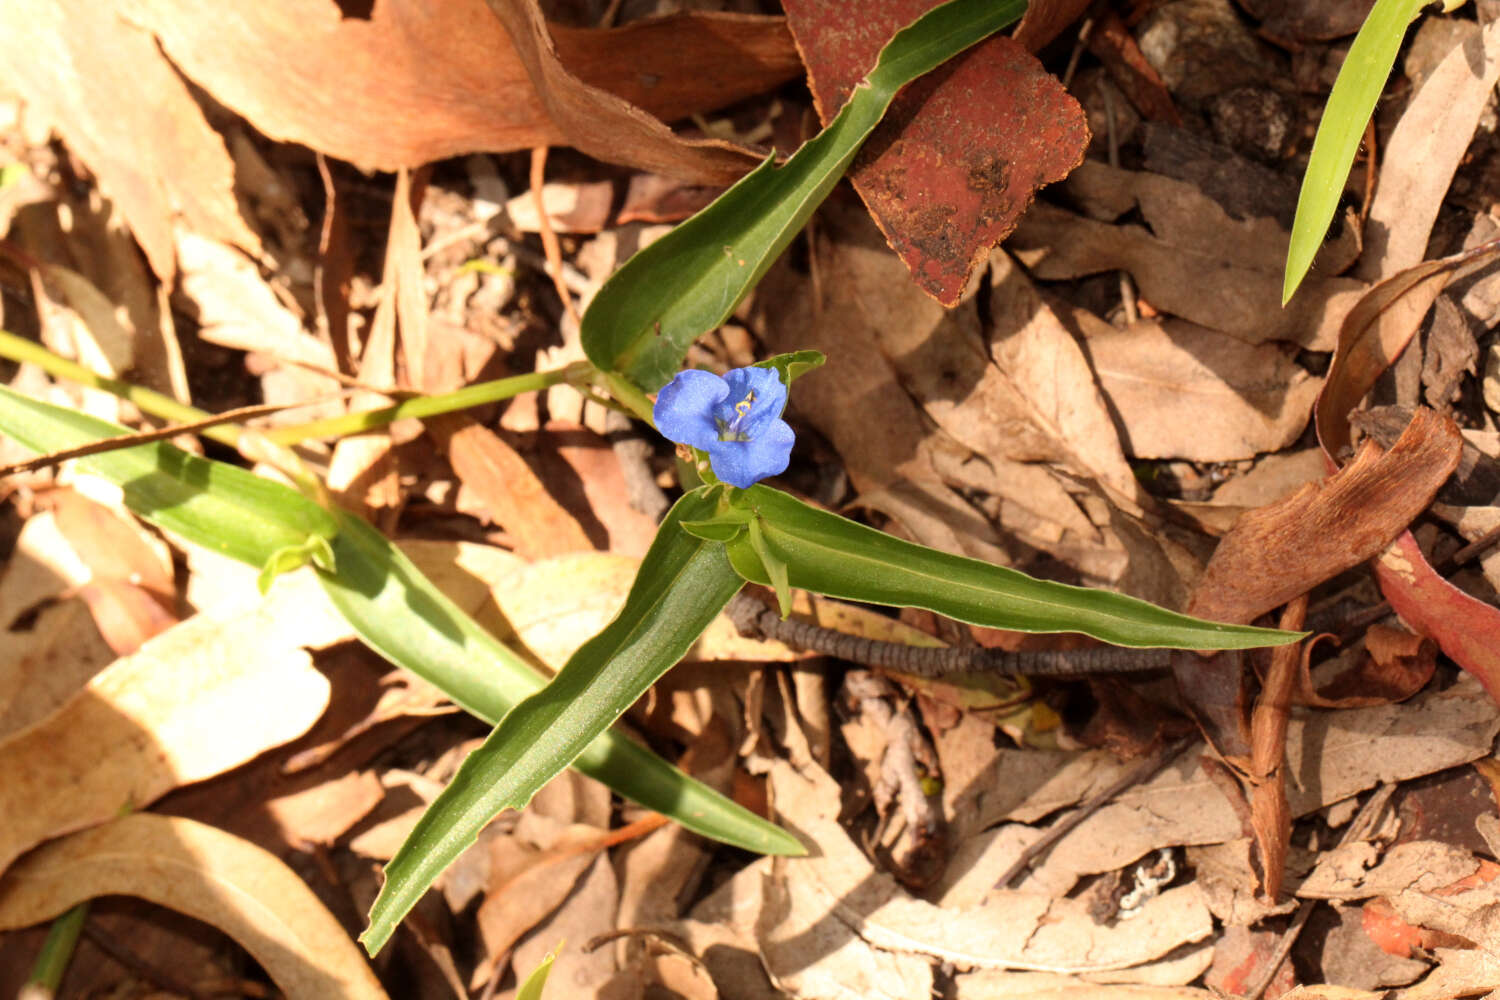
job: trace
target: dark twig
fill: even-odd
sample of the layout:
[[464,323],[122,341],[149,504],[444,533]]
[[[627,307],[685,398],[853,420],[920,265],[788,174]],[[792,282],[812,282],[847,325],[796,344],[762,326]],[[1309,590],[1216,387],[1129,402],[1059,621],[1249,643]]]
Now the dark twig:
[[1140,761],[1107,788],[1049,827],[1038,840],[1027,846],[1012,865],[996,882],[996,888],[1004,888],[1027,871],[1060,840],[1093,814],[1126,790],[1151,778],[1173,760],[1192,742],[1194,738],[1182,738],[1170,744],[1160,753]]
[[726,610],[742,635],[772,639],[807,650],[865,665],[925,677],[937,677],[959,672],[986,672],[1040,676],[1067,676],[1141,671],[1168,667],[1169,650],[1103,646],[1069,650],[1040,650],[1010,651],[980,647],[920,647],[856,636],[795,619],[782,620],[777,613],[749,594],[742,593],[733,598]]

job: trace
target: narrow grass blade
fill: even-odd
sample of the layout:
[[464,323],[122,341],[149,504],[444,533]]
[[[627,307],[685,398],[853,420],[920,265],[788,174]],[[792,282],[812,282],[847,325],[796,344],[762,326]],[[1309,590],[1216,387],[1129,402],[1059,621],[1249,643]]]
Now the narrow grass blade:
[[[1299,633],[1202,621],[1121,594],[1038,580],[1016,570],[942,552],[902,540],[810,506],[780,491],[756,484],[746,492],[749,504],[761,517],[761,545],[771,550],[787,566],[790,586],[840,598],[896,606],[920,607],[977,625],[1031,632],[1078,632],[1121,646],[1205,649],[1234,649],[1283,644],[1299,639]],[[770,584],[763,560],[745,532],[726,545],[735,570],[753,582]]]
[[1391,71],[1408,25],[1428,0],[1377,0],[1350,48],[1324,110],[1304,177],[1292,230],[1284,278],[1283,305],[1291,299],[1310,268],[1332,220],[1367,124]]
[[[386,658],[430,681],[466,710],[493,725],[516,704],[544,687],[545,680],[444,596],[398,549],[367,523],[350,514],[328,512],[291,489],[232,466],[192,456],[161,441],[80,459],[80,467],[122,486],[127,504],[140,516],[187,539],[253,565],[262,565],[277,552],[306,541],[314,532],[330,544],[337,572],[318,574],[329,597],[364,642]],[[689,777],[652,752],[613,730],[606,729],[574,751],[577,767],[624,796],[674,818],[699,834],[754,851],[768,853],[800,852],[799,844],[782,830]],[[0,432],[38,451],[53,451],[125,433],[121,426],[25,397],[0,386]]]
[[582,342],[590,360],[602,370],[620,372],[648,392],[657,390],[676,373],[689,345],[699,336],[721,324],[777,258],[838,181],[901,87],[1019,18],[1026,10],[1026,0],[953,0],[928,12],[895,35],[882,51],[875,67],[830,124],[779,168],[768,159],[703,210],[630,259],[600,290],[582,320]]
[[[681,528],[682,521],[709,517],[717,505],[706,488],[683,496],[668,514],[644,560],[623,608],[611,624],[581,647],[545,689],[517,705],[461,767],[449,785],[431,805],[386,870],[386,881],[371,911],[369,927],[361,939],[372,954],[383,946],[396,926],[436,878],[503,808],[522,808],[542,785],[565,768],[664,672],[681,659],[742,584],[720,544],[693,537]],[[798,854],[803,849],[791,836],[778,830],[778,839],[760,844],[759,849]]]

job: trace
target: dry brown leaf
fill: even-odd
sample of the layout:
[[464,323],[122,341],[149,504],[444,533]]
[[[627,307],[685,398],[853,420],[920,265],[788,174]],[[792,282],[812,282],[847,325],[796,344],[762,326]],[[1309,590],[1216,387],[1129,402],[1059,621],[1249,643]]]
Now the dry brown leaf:
[[[1212,200],[1197,194],[1195,206],[1205,215],[1223,220],[1211,243],[1201,240],[1210,227],[1202,224],[1182,231],[1168,230],[1181,244],[1136,225],[1109,225],[1045,204],[1034,205],[1006,245],[1040,280],[1065,280],[1116,270],[1129,271],[1142,297],[1156,309],[1253,344],[1282,339],[1313,350],[1327,350],[1334,342],[1340,321],[1365,286],[1348,278],[1310,278],[1285,310],[1280,306],[1283,256],[1266,251],[1244,260],[1234,247],[1267,247],[1267,241],[1255,235],[1269,224],[1265,219],[1246,223],[1231,218]],[[1190,185],[1170,181],[1179,189],[1193,190]]]
[[1251,345],[1211,329],[1181,320],[1143,319],[1122,331],[1080,309],[1070,314],[1084,335],[1084,344],[1102,390],[1118,420],[1119,432],[1128,453],[1137,458],[1177,458],[1204,462],[1240,460],[1287,447],[1299,439],[1321,386],[1294,362],[1290,351],[1277,344]]
[[[836,949],[846,942],[872,946],[889,961],[909,952],[975,967],[1075,973],[1124,969],[1160,958],[1179,945],[1204,939],[1212,930],[1211,918],[1195,886],[1172,889],[1147,902],[1138,922],[1107,928],[1096,923],[1084,901],[1055,899],[1039,893],[999,891],[977,907],[938,907],[904,893],[889,876],[877,872],[837,821],[841,801],[837,783],[814,765],[799,772],[780,761],[771,768],[771,784],[777,819],[813,848],[807,859],[772,859],[773,877],[758,924],[768,968],[789,963],[803,977],[831,978],[841,973],[836,966],[821,968],[820,949]],[[872,990],[868,996],[914,996],[887,983],[856,984]],[[859,995],[855,990],[830,995]]]
[[1145,986],[1135,985],[1111,987],[1069,976],[1048,973],[984,971],[956,975],[954,1000],[1216,1000],[1217,995],[1207,990],[1181,986]]
[[94,174],[103,193],[114,202],[136,236],[157,275],[169,285],[176,271],[173,229],[177,220],[205,236],[258,252],[259,241],[240,216],[233,192],[233,166],[220,138],[208,124],[191,93],[146,32],[120,20],[114,8],[75,0],[58,3],[29,1],[8,6],[0,24],[0,61],[10,68],[9,83],[24,95],[29,111],[50,124]]
[[291,1000],[383,1000],[386,995],[358,947],[303,881],[276,857],[248,842],[194,821],[142,813],[128,816],[39,848],[0,879],[0,927],[9,930],[51,919],[81,901],[105,895],[132,895],[177,910],[218,928],[242,944]]
[[1030,3],[1012,37],[1032,52],[1037,51],[1059,35],[1069,25],[1082,16],[1089,5],[1089,0],[1040,0]]
[[382,801],[386,792],[379,778],[371,771],[352,771],[338,777],[299,791],[267,800],[264,804],[265,810],[287,844],[304,850],[311,845],[330,846],[361,820]]
[[555,841],[545,850],[528,849],[516,838],[506,838],[491,844],[491,879],[475,917],[486,959],[477,964],[471,980],[471,989],[480,989],[519,940],[543,921],[569,896],[580,876],[595,862],[603,833],[599,828],[576,823],[560,831]]
[[518,555],[531,561],[595,548],[577,519],[552,497],[530,465],[500,435],[462,414],[449,414],[425,420],[425,429],[451,461],[455,472],[485,515],[505,529],[514,541]]
[[[1466,678],[1446,691],[1425,690],[1404,704],[1294,715],[1288,723],[1286,771],[1294,778],[1287,791],[1292,815],[1300,816],[1388,781],[1404,781],[1486,756],[1500,720],[1474,680]],[[1118,796],[1059,841],[1022,886],[1059,894],[1069,892],[1081,875],[1114,871],[1163,846],[1228,842],[1243,836],[1240,817],[1199,762],[1197,754],[1181,756],[1151,780]],[[998,878],[1040,832],[1027,825],[1083,800],[1115,781],[1128,766],[1099,751],[1057,755],[1068,763],[1060,768],[1055,759],[1029,763],[1036,751],[1004,751],[975,791],[993,798],[993,810],[985,799],[985,816],[1013,821],[959,845],[941,896],[944,906],[971,906],[986,898]]]
[[1473,141],[1475,129],[1500,76],[1500,22],[1491,22],[1482,29],[1469,24],[1462,42],[1452,48],[1414,94],[1386,143],[1375,197],[1366,225],[1366,248],[1359,267],[1361,276],[1371,281],[1389,277],[1422,261],[1433,225],[1459,165]]
[[167,54],[186,75],[273,139],[298,142],[368,169],[394,170],[470,152],[499,152],[566,143],[602,160],[727,185],[755,164],[753,153],[724,143],[678,139],[650,113],[668,121],[735,102],[794,77],[801,68],[781,19],[693,13],[603,32],[547,25],[531,0],[499,0],[489,8],[479,0],[427,5],[406,0],[377,3],[368,19],[345,18],[336,5],[306,0],[280,0],[220,10],[185,9],[169,0],[120,0],[130,19],[154,32]]
[[1341,571],[1372,557],[1387,545],[1423,509],[1457,464],[1462,440],[1453,422],[1429,410],[1419,410],[1397,443],[1386,453],[1369,441],[1350,464],[1321,484],[1308,486],[1282,501],[1249,513],[1224,537],[1195,589],[1188,612],[1217,621],[1249,622]]
[[0,761],[12,778],[0,784],[0,870],[41,840],[108,820],[127,804],[142,806],[178,786],[220,773],[304,733],[321,715],[329,699],[329,684],[301,648],[348,630],[321,598],[312,598],[304,585],[278,585],[257,609],[225,621],[198,615],[157,636],[132,656],[114,662],[52,714],[0,742]]
[[616,974],[616,963],[613,950],[605,947],[589,951],[586,946],[597,937],[612,932],[618,892],[616,876],[607,857],[597,857],[579,882],[576,890],[553,915],[516,946],[510,966],[519,978],[535,969],[545,955],[562,945],[548,981],[568,985],[569,992],[577,996],[613,996],[609,984]]

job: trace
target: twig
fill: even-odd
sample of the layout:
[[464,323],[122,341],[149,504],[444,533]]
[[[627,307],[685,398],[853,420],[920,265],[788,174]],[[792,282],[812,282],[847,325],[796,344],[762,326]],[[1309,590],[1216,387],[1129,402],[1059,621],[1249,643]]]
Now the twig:
[[548,216],[544,193],[545,170],[549,147],[537,146],[531,152],[530,181],[533,197],[538,215],[538,229],[548,263],[547,270],[553,281],[565,312],[576,327],[580,321],[567,285],[563,277],[563,262],[560,245]]
[[1103,646],[1069,650],[1036,650],[1010,651],[980,647],[921,647],[852,635],[796,619],[782,620],[777,613],[753,596],[742,592],[730,601],[726,611],[742,635],[772,639],[807,650],[870,666],[925,677],[937,677],[960,672],[985,672],[1039,676],[1067,676],[1127,672],[1166,668],[1169,664],[1169,650]]
[[[243,407],[220,413],[199,421],[175,424],[152,430],[120,435],[91,442],[87,444],[42,455],[29,460],[0,467],[0,478],[57,465],[69,460],[150,443],[171,438],[180,434],[197,433],[208,428],[279,412],[293,407],[276,404]],[[312,405],[320,401],[314,400],[294,406]]]
[[[1261,974],[1244,995],[1244,1000],[1258,1000],[1272,982],[1304,928],[1318,900],[1303,900]],[[1368,834],[1394,792],[1397,785],[1386,783],[1367,800],[1346,829],[1339,842],[1340,847]]]
[[1179,755],[1194,739],[1188,736],[1171,743],[1159,754],[1139,762],[1103,791],[1060,819],[1045,831],[1039,839],[1026,847],[1017,859],[996,882],[996,888],[1004,888],[1027,871],[1060,840],[1089,817],[1124,791],[1151,778]]

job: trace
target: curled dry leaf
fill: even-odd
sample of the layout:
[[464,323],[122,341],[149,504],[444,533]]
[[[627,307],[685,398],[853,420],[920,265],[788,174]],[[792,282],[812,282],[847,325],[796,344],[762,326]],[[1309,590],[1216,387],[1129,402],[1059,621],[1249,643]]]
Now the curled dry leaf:
[[354,942],[308,887],[289,867],[265,850],[222,831],[191,820],[142,813],[121,818],[39,848],[0,879],[0,928],[9,930],[49,920],[81,901],[107,895],[133,895],[199,919],[227,933],[247,949],[291,1000],[382,1000],[387,996]]
[[[1428,310],[1457,270],[1489,264],[1500,258],[1500,242],[1490,242],[1446,258],[1424,262],[1393,275],[1370,290],[1347,316],[1337,351],[1314,412],[1318,436],[1328,462],[1333,463],[1350,440],[1349,415],[1383,372],[1390,366],[1415,336]],[[1383,593],[1396,611],[1412,628],[1436,641],[1445,654],[1479,678],[1491,695],[1500,701],[1500,610],[1459,590],[1433,570],[1412,535],[1403,532],[1373,565]]]
[[1015,41],[1031,51],[1037,51],[1059,35],[1069,25],[1081,17],[1090,4],[1090,0],[1036,0],[1028,4],[1026,12],[1012,36]]
[[329,684],[300,646],[318,644],[347,630],[323,601],[297,585],[279,585],[257,609],[226,621],[197,615],[150,640],[134,655],[114,662],[52,714],[0,741],[0,766],[9,777],[0,784],[0,869],[44,839],[111,819],[127,804],[143,805],[184,784],[223,772],[304,733],[321,715],[329,698]]
[[[1081,162],[1090,137],[1082,108],[1017,40],[995,36],[906,88],[897,98],[851,168],[850,177],[889,242],[923,290],[949,308],[958,303],[973,272],[986,260],[992,247],[1008,235],[1040,186],[1059,180]],[[786,5],[790,24],[804,59],[820,117],[826,125],[874,63],[881,47],[897,29],[937,5],[933,0],[865,0],[853,8],[844,0],[791,0]]]
[[233,165],[222,141],[209,125],[187,86],[161,54],[150,34],[118,18],[114,4],[102,5],[76,0],[57,3],[29,0],[8,5],[0,16],[0,62],[8,68],[8,83],[23,95],[30,113],[49,123],[96,177],[101,191],[117,206],[159,277],[169,285],[176,270],[172,231],[177,220],[206,236],[258,252],[259,240],[240,216],[233,190]]
[[680,140],[655,118],[670,120],[722,106],[768,89],[794,76],[801,69],[781,19],[693,13],[601,32],[546,25],[534,0],[461,0],[432,5],[403,0],[376,3],[369,19],[345,18],[336,4],[290,0],[217,8],[185,8],[168,0],[121,0],[129,17],[154,33],[167,54],[186,75],[272,138],[304,144],[367,169],[397,169],[470,152],[499,152],[566,143],[600,159],[715,184],[729,184],[755,164],[755,154],[723,142]]

